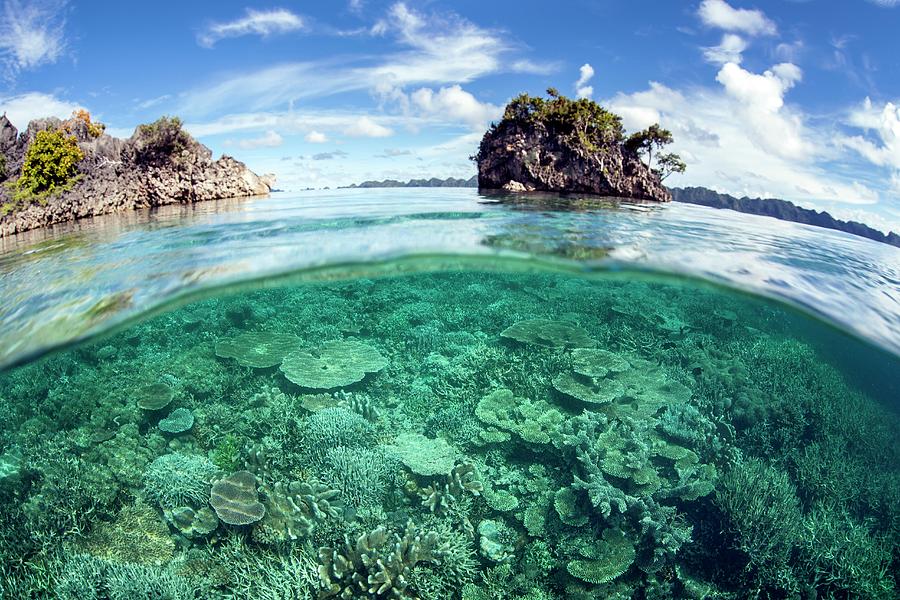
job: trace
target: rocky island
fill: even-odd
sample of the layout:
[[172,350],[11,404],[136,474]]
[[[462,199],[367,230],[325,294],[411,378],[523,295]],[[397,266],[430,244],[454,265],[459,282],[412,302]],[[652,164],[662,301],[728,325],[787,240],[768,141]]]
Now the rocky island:
[[274,183],[274,176],[258,176],[242,163],[227,155],[213,161],[211,151],[184,131],[180,119],[164,117],[151,124],[138,126],[130,139],[119,139],[105,133],[105,127],[92,119],[86,111],[78,111],[69,119],[48,118],[31,121],[21,134],[5,116],[0,117],[0,191],[0,237],[81,218],[155,206],[267,194]]
[[[478,170],[478,187],[482,190],[501,189],[514,192],[541,191],[582,193],[661,202],[671,201],[671,194],[661,181],[670,173],[684,171],[684,164],[677,155],[657,151],[672,141],[671,133],[656,125],[627,137],[620,118],[589,99],[570,100],[551,87],[548,91],[549,99],[523,94],[515,98],[506,106],[503,118],[486,132],[474,157]],[[652,167],[656,149],[656,168]],[[648,159],[646,164],[641,158],[645,153]]]

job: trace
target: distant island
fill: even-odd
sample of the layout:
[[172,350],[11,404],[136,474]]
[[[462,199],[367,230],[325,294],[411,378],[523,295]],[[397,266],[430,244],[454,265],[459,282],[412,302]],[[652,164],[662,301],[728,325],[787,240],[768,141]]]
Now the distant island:
[[477,163],[479,189],[518,192],[540,191],[591,194],[661,202],[671,201],[671,195],[662,182],[669,173],[685,171],[685,164],[676,154],[660,152],[662,148],[673,141],[672,134],[656,124],[626,137],[621,118],[588,98],[572,100],[549,87],[546,98],[521,94],[509,102],[500,121],[491,125],[485,134],[473,159]]
[[340,189],[373,188],[478,188],[478,180],[477,175],[473,175],[470,179],[466,179],[449,177],[445,179],[434,178],[426,179],[414,179],[404,182],[391,179],[387,179],[380,181],[369,180],[358,184],[353,184],[339,188]]
[[[805,224],[840,231],[890,245],[900,247],[900,235],[893,232],[886,234],[859,222],[837,220],[827,212],[801,208],[788,201],[779,199],[741,198],[719,193],[704,187],[687,187],[685,188],[669,188],[674,201],[700,205],[713,208],[728,209],[744,213],[771,217],[781,220]],[[454,178],[440,179],[436,178],[424,179],[414,179],[407,182],[402,182],[390,179],[381,181],[367,181],[344,188],[381,188],[438,187],[477,188],[477,175],[468,179]]]
[[153,123],[138,126],[130,138],[123,140],[106,134],[104,124],[93,121],[87,111],[79,110],[67,121],[53,117],[31,121],[21,134],[4,115],[0,117],[0,237],[81,218],[155,206],[267,194],[274,183],[274,176],[259,177],[239,161],[227,156],[212,161],[212,152],[184,131],[180,119],[164,117]]
[[893,232],[885,234],[859,222],[838,220],[833,217],[827,212],[801,208],[786,200],[767,198],[767,199],[743,197],[739,198],[725,194],[721,194],[704,187],[671,188],[674,201],[695,204],[715,208],[728,209],[744,213],[770,217],[839,231],[900,247],[900,235]]

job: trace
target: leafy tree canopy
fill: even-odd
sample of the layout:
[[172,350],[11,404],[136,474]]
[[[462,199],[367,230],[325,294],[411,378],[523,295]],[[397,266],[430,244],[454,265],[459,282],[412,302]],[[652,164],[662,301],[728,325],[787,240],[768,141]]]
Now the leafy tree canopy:
[[603,145],[622,142],[624,135],[624,130],[620,117],[602,107],[592,100],[584,99],[573,100],[562,95],[554,88],[549,88],[547,92],[549,99],[522,94],[513,99],[507,106],[503,117],[504,121],[518,122],[525,124],[542,123],[552,131],[564,136],[568,136],[578,141],[585,148],[592,151]]

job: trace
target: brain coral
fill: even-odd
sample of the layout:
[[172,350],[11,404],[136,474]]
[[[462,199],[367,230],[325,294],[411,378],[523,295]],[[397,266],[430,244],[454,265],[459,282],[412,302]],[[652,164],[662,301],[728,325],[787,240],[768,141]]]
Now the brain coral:
[[269,368],[280,364],[285,356],[299,346],[300,339],[292,335],[267,332],[247,332],[230,339],[221,340],[216,344],[215,351],[219,357],[236,359],[240,365],[256,368]]
[[564,322],[545,319],[531,319],[518,322],[504,330],[500,335],[519,342],[551,348],[584,348],[596,346],[596,342],[589,336],[588,332],[579,326]]
[[346,386],[362,380],[366,374],[379,371],[387,365],[387,360],[374,348],[362,342],[351,340],[325,342],[320,348],[313,350],[298,350],[286,356],[281,366],[281,370],[290,381],[302,387],[317,389],[329,389]]

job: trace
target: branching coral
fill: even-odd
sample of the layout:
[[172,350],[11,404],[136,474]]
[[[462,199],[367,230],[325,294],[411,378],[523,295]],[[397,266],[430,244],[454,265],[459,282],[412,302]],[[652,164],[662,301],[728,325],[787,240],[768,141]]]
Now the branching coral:
[[412,588],[413,570],[420,562],[439,563],[445,555],[440,548],[440,540],[437,532],[419,533],[410,522],[402,534],[391,534],[383,527],[353,539],[347,538],[340,548],[324,547],[319,550],[319,575],[323,589],[321,598],[337,597],[344,598],[398,599],[417,598],[416,590]]
[[337,518],[340,513],[339,491],[316,481],[296,481],[288,483],[279,482],[274,484],[261,486],[262,502],[266,508],[264,517],[252,530],[253,539],[271,544],[294,541],[311,535],[316,524],[324,521],[329,518]]
[[440,515],[447,514],[451,509],[461,498],[466,491],[478,497],[484,488],[482,482],[478,480],[474,465],[470,463],[462,463],[453,468],[443,484],[432,484],[427,486],[420,491],[424,504],[432,513]]
[[187,505],[202,506],[207,502],[212,478],[217,474],[218,470],[208,459],[198,456],[179,453],[171,453],[157,458],[147,468],[144,475],[145,495],[165,509],[169,509]]

